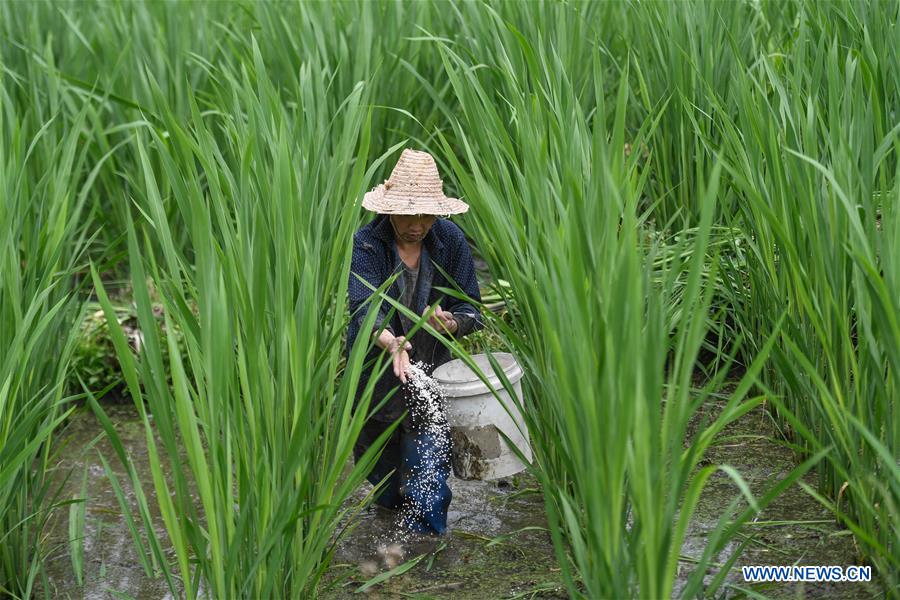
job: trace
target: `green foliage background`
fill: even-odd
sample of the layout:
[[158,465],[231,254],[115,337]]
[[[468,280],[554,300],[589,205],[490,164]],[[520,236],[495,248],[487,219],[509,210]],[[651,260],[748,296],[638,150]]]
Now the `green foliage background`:
[[[313,3],[189,2],[71,2],[0,3],[0,386],[0,592],[23,598],[38,592],[42,569],[41,524],[56,506],[48,484],[53,432],[79,395],[78,376],[96,393],[120,374],[145,422],[166,423],[153,485],[177,556],[171,561],[154,535],[142,551],[148,576],[164,575],[175,593],[218,595],[308,597],[331,558],[330,539],[364,465],[343,480],[340,472],[365,413],[349,401],[362,359],[341,356],[351,235],[367,216],[358,205],[360,194],[387,175],[402,146],[425,149],[437,159],[448,195],[464,197],[474,209],[457,220],[502,286],[495,289],[507,309],[491,317],[489,329],[455,350],[512,349],[527,369],[525,403],[557,555],[572,596],[670,596],[685,525],[711,471],[698,467],[714,433],[763,401],[780,421],[801,463],[785,485],[809,468],[818,469],[818,497],[853,534],[889,596],[900,594],[900,411],[900,160],[900,2],[368,2]],[[703,582],[704,569],[735,532],[779,492],[735,499],[682,594],[713,594],[725,575]],[[735,365],[747,372],[718,421],[686,440],[687,422]],[[135,353],[105,291],[131,279],[134,313],[144,344]],[[83,324],[87,299],[99,301],[108,324]],[[702,390],[692,383],[697,368],[708,377]]]

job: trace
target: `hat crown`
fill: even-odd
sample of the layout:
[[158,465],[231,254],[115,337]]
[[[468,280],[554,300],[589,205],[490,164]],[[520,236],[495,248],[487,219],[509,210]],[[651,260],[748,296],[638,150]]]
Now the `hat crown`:
[[439,174],[435,160],[429,153],[410,149],[404,149],[389,178],[385,181],[386,197],[393,197],[401,190],[407,190],[413,192],[419,191],[427,193],[436,191],[443,193],[443,182]]

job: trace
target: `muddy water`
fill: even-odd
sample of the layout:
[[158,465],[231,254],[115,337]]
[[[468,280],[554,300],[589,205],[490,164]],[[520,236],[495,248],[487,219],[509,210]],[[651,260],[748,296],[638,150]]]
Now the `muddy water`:
[[[71,472],[62,494],[62,500],[80,497],[83,472],[87,472],[87,497],[83,543],[84,561],[84,585],[77,585],[68,547],[68,510],[58,511],[50,524],[48,547],[53,548],[47,563],[49,575],[49,597],[95,600],[111,598],[163,598],[167,596],[167,587],[163,579],[149,576],[144,572],[126,521],[98,453],[102,453],[119,480],[131,510],[137,517],[138,503],[125,471],[105,435],[90,449],[86,449],[93,440],[102,434],[102,429],[90,409],[84,409],[74,414],[66,427],[57,436],[56,445],[63,445],[62,459],[57,468],[56,479],[59,483]],[[143,424],[133,405],[105,405],[105,410],[113,423],[148,493],[152,486]],[[163,536],[164,527],[154,499],[148,501],[157,532]],[[135,524],[146,544],[143,527],[139,521]]]
[[[402,545],[402,554],[377,552],[391,527],[393,515],[378,508],[365,512],[355,522],[355,529],[340,541],[319,593],[326,598],[348,598],[374,575],[418,556],[425,556],[414,568],[368,590],[369,597],[476,598],[567,597],[560,585],[559,571],[546,528],[543,502],[531,477],[516,477],[497,484],[450,479],[454,496],[449,516],[450,534],[442,539],[418,539]],[[66,443],[57,476],[59,482],[70,469],[74,469],[61,498],[78,497],[83,471],[88,473],[88,494],[84,536],[84,585],[77,585],[68,551],[68,510],[58,511],[47,533],[49,584],[48,595],[53,598],[167,598],[165,582],[144,572],[126,524],[97,454],[102,452],[122,482],[132,511],[136,509],[135,499],[109,443],[103,438],[90,450],[83,450],[102,430],[89,410],[77,413],[57,441]],[[798,487],[788,490],[760,517],[759,521],[803,521],[795,524],[753,526],[745,532],[754,536],[738,564],[801,564],[848,565],[859,564],[852,539]],[[770,440],[775,432],[769,417],[757,409],[724,431],[708,459],[713,463],[728,463],[739,471],[756,494],[787,473],[794,464],[790,451]],[[715,525],[718,515],[738,491],[725,475],[715,475],[704,494],[682,553],[685,557],[679,577],[680,586],[694,567],[688,558],[699,556],[706,543],[706,533]],[[106,408],[149,493],[150,477],[143,427],[132,405],[113,405]],[[834,583],[830,584],[772,584],[751,589],[774,598],[868,598],[877,592],[873,586]],[[164,532],[152,496],[149,500],[158,532]],[[728,582],[744,587],[738,568],[728,575]],[[742,597],[736,589],[726,589],[726,598]],[[814,486],[815,478],[809,474],[805,480]],[[356,498],[361,498],[370,488],[362,488]]]

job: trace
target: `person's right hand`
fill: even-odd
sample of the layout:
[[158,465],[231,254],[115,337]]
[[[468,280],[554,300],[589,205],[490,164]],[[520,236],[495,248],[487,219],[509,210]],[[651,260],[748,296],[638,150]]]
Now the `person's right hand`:
[[407,381],[407,376],[406,372],[410,364],[410,360],[408,352],[412,350],[412,344],[406,340],[405,336],[397,336],[389,343],[388,350],[393,356],[393,367],[395,375],[405,384]]

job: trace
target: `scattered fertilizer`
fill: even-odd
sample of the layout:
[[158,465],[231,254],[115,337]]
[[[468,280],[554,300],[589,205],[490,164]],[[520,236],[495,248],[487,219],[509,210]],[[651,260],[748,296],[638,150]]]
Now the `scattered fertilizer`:
[[[446,434],[448,427],[446,415],[447,409],[447,401],[442,387],[436,380],[427,374],[426,369],[427,365],[420,361],[411,364],[407,372],[412,390],[413,397],[410,402],[411,406],[409,408],[415,423],[426,431],[437,435]],[[445,436],[448,447],[449,447],[449,437]]]
[[426,507],[436,505],[441,497],[442,484],[449,466],[451,444],[447,416],[447,401],[443,389],[437,381],[427,374],[427,364],[421,361],[410,364],[407,371],[409,386],[408,407],[413,426],[419,433],[416,440],[419,450],[419,464],[409,466],[410,482],[400,490],[413,501],[404,503],[399,512],[396,531],[390,532],[390,541],[396,543],[409,543],[411,534],[425,516]]

